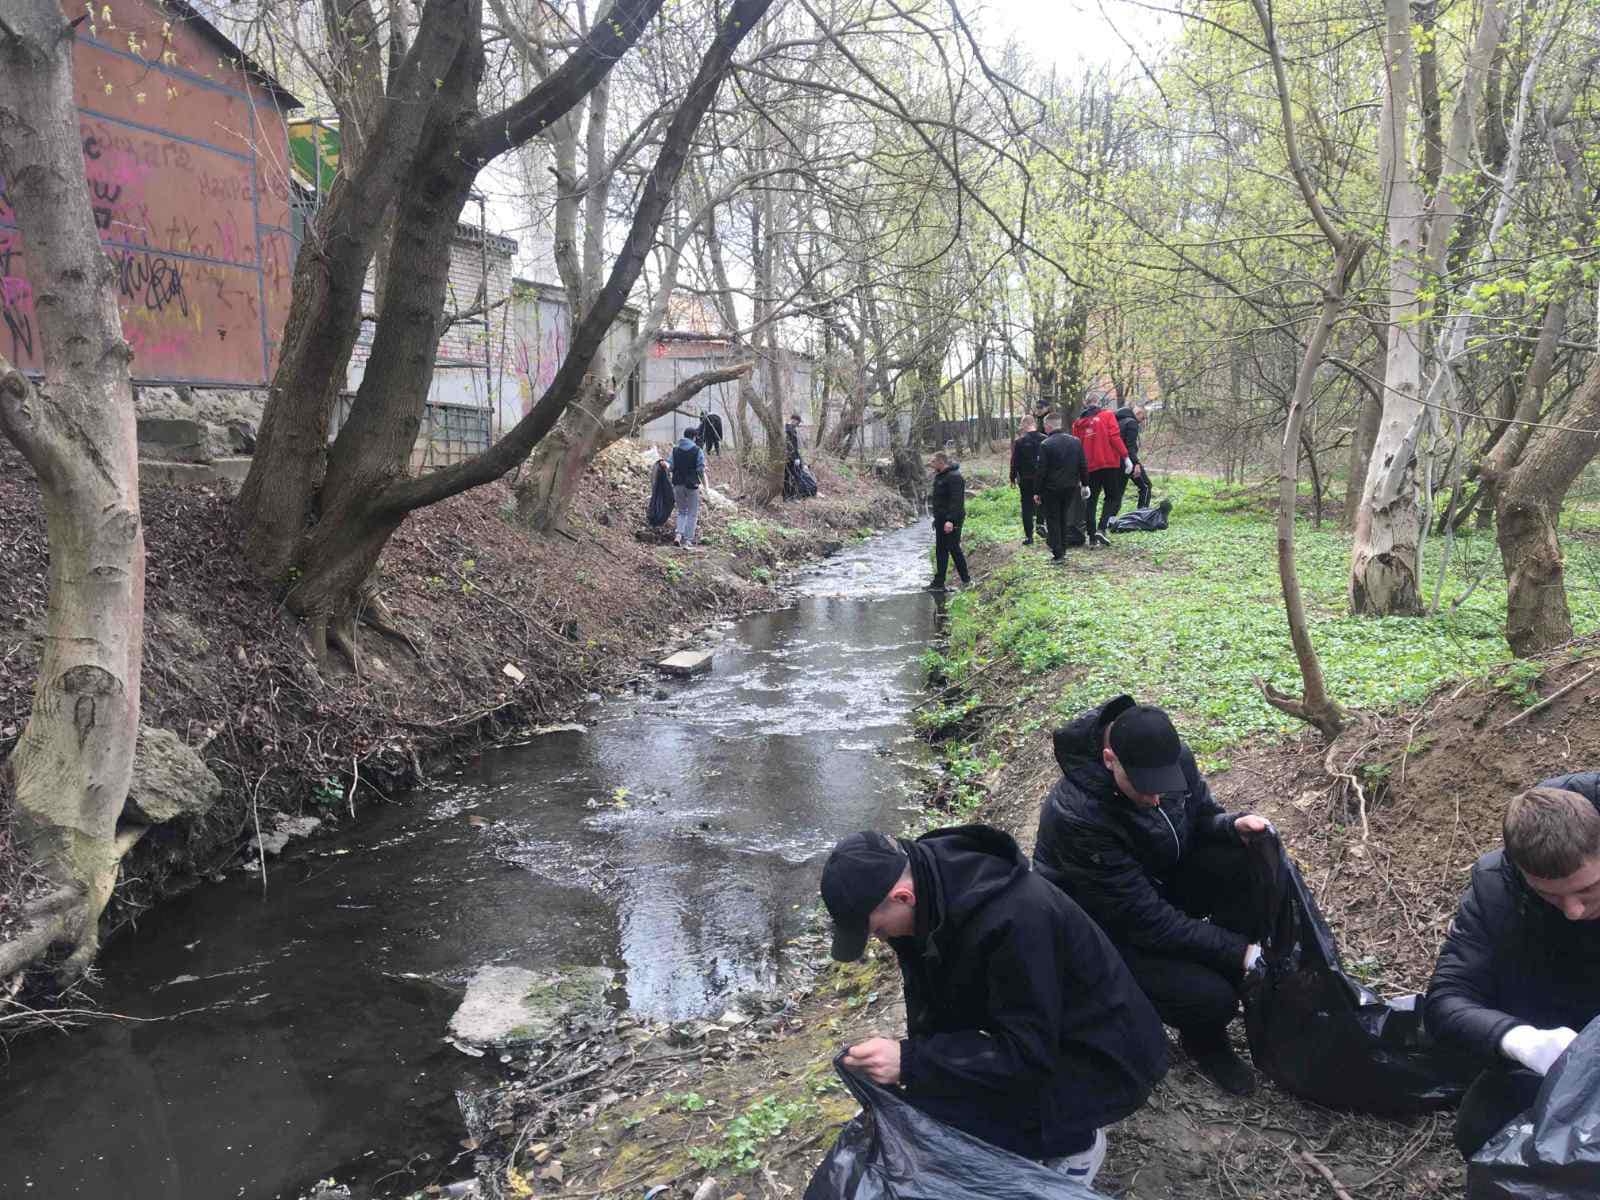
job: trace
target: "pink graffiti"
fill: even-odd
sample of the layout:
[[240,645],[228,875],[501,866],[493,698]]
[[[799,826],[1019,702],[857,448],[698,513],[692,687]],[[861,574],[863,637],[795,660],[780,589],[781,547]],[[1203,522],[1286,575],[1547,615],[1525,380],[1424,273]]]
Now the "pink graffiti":
[[[25,278],[18,276],[0,276],[0,301],[7,306],[20,306],[32,297],[31,285]],[[0,251],[10,250],[9,243],[0,247]]]
[[137,326],[124,326],[124,337],[137,358],[149,359],[160,358],[177,358],[189,352],[189,338],[168,331],[153,336]]

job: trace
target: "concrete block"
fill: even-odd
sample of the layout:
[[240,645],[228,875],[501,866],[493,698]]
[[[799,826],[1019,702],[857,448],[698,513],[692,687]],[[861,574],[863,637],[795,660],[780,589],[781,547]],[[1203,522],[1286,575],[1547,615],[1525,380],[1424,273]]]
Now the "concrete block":
[[137,421],[137,434],[141,452],[146,458],[186,462],[200,461],[206,458],[206,430],[198,421],[168,417],[140,417]]
[[713,655],[711,651],[698,651],[684,650],[674,654],[657,664],[660,671],[674,676],[687,677],[712,671]]
[[210,465],[216,476],[235,490],[241,489],[253,462],[253,457],[246,455],[236,455],[217,458]]
[[216,483],[217,477],[208,464],[139,459],[139,478],[141,486],[179,486],[212,485]]

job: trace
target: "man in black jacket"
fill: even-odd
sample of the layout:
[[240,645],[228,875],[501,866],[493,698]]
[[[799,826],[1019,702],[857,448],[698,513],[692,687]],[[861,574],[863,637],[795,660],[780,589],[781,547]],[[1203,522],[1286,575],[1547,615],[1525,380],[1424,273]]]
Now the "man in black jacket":
[[1123,405],[1115,413],[1121,435],[1132,463],[1131,477],[1138,490],[1138,508],[1149,508],[1153,489],[1139,455],[1139,437],[1148,411],[1142,406],[1131,406]]
[[960,544],[961,526],[964,520],[964,483],[958,463],[951,462],[942,450],[932,455],[931,464],[934,475],[930,496],[930,507],[936,538],[936,574],[928,590],[944,591],[949,560],[953,558],[962,584],[970,584],[969,570]]
[[1105,1152],[1104,1128],[1138,1110],[1166,1069],[1166,1045],[1158,1018],[1102,932],[1071,899],[1033,873],[1013,838],[1000,830],[974,825],[932,831],[913,842],[877,833],[856,833],[839,842],[826,862],[819,886],[834,925],[832,955],[842,962],[860,958],[871,935],[895,949],[905,990],[907,1037],[898,1040],[875,1036],[849,1047],[844,1065],[886,1086],[900,1084],[912,1104],[935,1118],[1012,1152],[1046,1162],[1087,1185]]
[[1040,444],[1038,456],[1038,490],[1034,500],[1041,508],[1053,561],[1062,561],[1066,546],[1082,546],[1086,540],[1083,525],[1083,501],[1087,495],[1088,472],[1081,442],[1061,427],[1059,419],[1053,416],[1047,420],[1048,435]]
[[1165,1022],[1179,1030],[1182,1043],[1200,1071],[1230,1093],[1246,1095],[1254,1090],[1254,1074],[1234,1053],[1227,1036],[1244,976],[1261,952],[1245,931],[1253,931],[1261,919],[1252,902],[1244,840],[1272,829],[1262,816],[1226,814],[1212,797],[1193,756],[1161,709],[1138,705],[1125,694],[1083,714],[1054,734],[1055,756],[1064,774],[1044,800],[1034,854],[1036,869],[1068,893],[1104,930]]
[[1479,858],[1450,928],[1424,1001],[1424,1022],[1435,1039],[1481,1059],[1486,1068],[1465,1095],[1457,1117],[1456,1144],[1465,1158],[1532,1104],[1543,1077],[1582,1028],[1600,1014],[1600,772],[1554,777],[1512,799],[1503,822],[1504,846]]
[[1010,461],[1010,482],[1019,488],[1022,524],[1024,531],[1024,544],[1032,544],[1034,539],[1035,509],[1035,497],[1038,492],[1039,449],[1044,439],[1033,416],[1025,416],[1020,423],[1020,434],[1013,442]]

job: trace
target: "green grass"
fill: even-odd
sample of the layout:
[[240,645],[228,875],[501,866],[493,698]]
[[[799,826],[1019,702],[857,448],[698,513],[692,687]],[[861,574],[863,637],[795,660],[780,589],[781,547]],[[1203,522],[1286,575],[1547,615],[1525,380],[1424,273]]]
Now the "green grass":
[[[1181,713],[1183,732],[1200,754],[1213,756],[1251,735],[1296,730],[1299,724],[1265,705],[1253,681],[1259,676],[1292,693],[1300,687],[1277,578],[1274,520],[1260,505],[1261,492],[1228,491],[1213,481],[1175,478],[1157,492],[1175,500],[1172,528],[1162,533],[1124,535],[1107,551],[1078,550],[1063,568],[1031,548],[1000,569],[982,592],[963,593],[952,603],[945,671],[956,682],[999,655],[1010,655],[1026,675],[1070,668],[1063,685],[1039,707],[1038,725],[1049,724],[1123,691]],[[1345,593],[1350,541],[1330,524],[1316,532],[1303,520],[1297,530],[1297,563],[1312,629],[1331,693],[1346,709],[1384,709],[1420,700],[1446,679],[1492,672],[1512,659],[1504,640],[1505,587],[1492,534],[1458,536],[1440,617],[1371,619],[1348,616]],[[1569,539],[1567,584],[1576,632],[1600,628],[1600,555]],[[1020,531],[1013,488],[969,497],[964,542],[1017,541]],[[1444,541],[1430,537],[1425,552],[1425,596],[1431,599]],[[1489,573],[1465,604],[1452,613],[1449,606],[1487,566]]]

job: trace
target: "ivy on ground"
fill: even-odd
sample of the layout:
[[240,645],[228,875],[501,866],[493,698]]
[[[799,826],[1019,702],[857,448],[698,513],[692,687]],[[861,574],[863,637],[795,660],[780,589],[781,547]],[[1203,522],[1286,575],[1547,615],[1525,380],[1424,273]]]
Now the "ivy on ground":
[[[1110,550],[1076,549],[1058,566],[1038,546],[1021,549],[979,589],[962,593],[950,603],[949,640],[937,669],[956,685],[1003,655],[1025,677],[1065,669],[1056,688],[1035,707],[1034,726],[1056,723],[1123,690],[1180,713],[1185,736],[1202,756],[1214,756],[1251,735],[1293,732],[1300,725],[1264,703],[1255,682],[1260,677],[1288,692],[1300,687],[1277,577],[1274,518],[1262,503],[1263,492],[1229,489],[1214,481],[1176,477],[1160,490],[1175,501],[1168,531],[1114,536]],[[1297,563],[1315,645],[1320,653],[1330,692],[1346,709],[1386,709],[1419,701],[1445,680],[1504,671],[1513,660],[1504,639],[1505,588],[1492,533],[1468,532],[1456,538],[1439,616],[1367,619],[1348,615],[1345,593],[1350,539],[1328,523],[1319,531],[1302,519],[1297,530]],[[1020,540],[1015,490],[998,488],[969,498],[963,538],[969,545]],[[1565,544],[1573,625],[1580,635],[1600,627],[1600,593],[1587,584],[1598,576],[1600,554],[1571,537]],[[1442,558],[1443,538],[1430,538],[1425,551],[1424,593],[1431,600]]]

